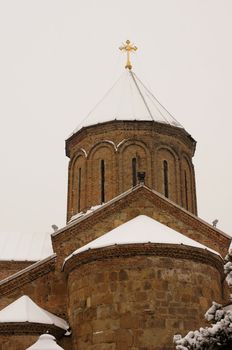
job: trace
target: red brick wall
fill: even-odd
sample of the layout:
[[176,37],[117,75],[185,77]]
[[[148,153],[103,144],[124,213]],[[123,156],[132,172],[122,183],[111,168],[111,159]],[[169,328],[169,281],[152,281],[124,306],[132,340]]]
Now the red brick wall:
[[[165,159],[168,163],[169,198],[190,211],[196,214],[197,213],[194,169],[192,163],[192,159],[195,148],[195,141],[182,129],[167,125],[150,122],[121,122],[115,121],[86,128],[70,138],[66,144],[66,149],[67,153],[70,158],[69,173],[68,200],[67,218],[68,220],[77,212],[78,194],[77,186],[78,178],[78,168],[82,169],[81,183],[80,210],[85,210],[90,207],[101,203],[100,188],[100,161],[103,159],[106,165],[106,179],[105,190],[106,196],[105,201],[109,200],[121,193],[132,187],[132,158],[137,158],[137,171],[146,171],[146,177],[145,181],[146,185],[164,194],[163,162]],[[186,171],[188,186],[188,203],[186,203],[185,184],[185,180],[184,175]]]

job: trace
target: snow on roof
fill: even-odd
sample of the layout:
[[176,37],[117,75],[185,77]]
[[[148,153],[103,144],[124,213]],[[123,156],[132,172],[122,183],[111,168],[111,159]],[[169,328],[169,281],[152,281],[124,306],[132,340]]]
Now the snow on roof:
[[51,239],[51,234],[47,233],[8,233],[4,232],[0,234],[0,261],[4,260],[25,261],[36,261],[41,260],[53,254]]
[[42,334],[36,342],[35,344],[34,344],[25,350],[65,350],[59,346],[56,342],[56,341],[55,337],[49,334]]
[[98,205],[93,206],[85,212],[82,212],[82,211],[72,216],[68,222],[69,223],[73,222],[73,221],[78,219],[89,214],[94,212],[94,211],[98,209],[103,205],[106,203]]
[[40,307],[35,303],[34,303],[28,296],[24,295],[0,311],[0,323],[23,322],[40,323],[45,324],[49,324],[54,325],[62,329],[66,330],[70,327],[67,322],[61,318],[45,310]]
[[134,72],[130,70],[125,70],[121,76],[112,87],[105,95],[102,99],[73,132],[73,134],[75,133],[83,127],[114,120],[128,120],[151,121],[155,121],[183,128],[183,126],[173,117],[140,80]]
[[86,245],[80,248],[75,251],[64,260],[66,261],[74,255],[75,255],[90,249],[95,249],[113,245],[118,244],[149,243],[157,243],[180,244],[209,250],[210,251],[217,255],[221,255],[220,254],[204,245],[190,238],[155,220],[145,215],[140,215],[135,218],[123,224],[112,230],[100,237],[92,241]]

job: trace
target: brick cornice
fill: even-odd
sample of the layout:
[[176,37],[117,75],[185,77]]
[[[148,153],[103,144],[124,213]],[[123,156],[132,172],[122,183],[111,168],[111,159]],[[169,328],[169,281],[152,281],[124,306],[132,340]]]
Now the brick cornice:
[[106,122],[88,126],[83,128],[72,135],[66,140],[66,155],[70,157],[70,149],[76,144],[80,142],[85,138],[89,136],[108,132],[118,130],[147,130],[165,135],[174,136],[179,139],[189,147],[193,149],[193,155],[195,150],[196,142],[192,137],[185,129],[173,126],[168,124],[151,121],[132,121],[124,120],[126,121],[116,120]]
[[26,284],[31,282],[55,269],[56,254],[54,254],[54,255],[36,263],[6,278],[1,281],[0,282],[0,296],[7,294],[11,292],[16,289],[17,289]]
[[37,323],[29,322],[8,322],[4,323],[0,323],[0,334],[3,335],[38,335],[44,334],[48,332],[54,336],[58,339],[62,337],[66,331],[65,330],[54,325],[48,324]]
[[73,269],[77,268],[82,265],[97,261],[107,260],[121,258],[142,256],[165,257],[169,257],[173,259],[183,259],[190,260],[195,262],[209,265],[217,269],[223,278],[224,274],[223,269],[223,261],[221,257],[207,250],[200,248],[187,246],[182,244],[150,243],[138,244],[132,243],[134,244],[116,245],[95,249],[91,249],[72,256],[65,262],[64,269],[65,273],[70,273]]

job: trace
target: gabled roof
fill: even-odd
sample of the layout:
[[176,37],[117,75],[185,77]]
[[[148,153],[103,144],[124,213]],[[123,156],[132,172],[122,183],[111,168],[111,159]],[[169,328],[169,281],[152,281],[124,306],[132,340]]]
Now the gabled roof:
[[119,226],[100,237],[87,244],[80,248],[76,250],[69,256],[64,260],[66,261],[73,256],[90,249],[95,249],[115,245],[119,245],[141,243],[156,243],[179,244],[187,245],[188,246],[206,249],[217,255],[221,255],[215,251],[200,243],[190,238],[189,238],[167,226],[145,215],[139,215],[133,219]]
[[0,261],[11,261],[9,260],[18,261],[36,261],[41,260],[53,254],[53,251],[51,241],[51,235],[48,233],[27,233],[11,232],[13,233],[2,232],[0,235]]
[[[166,226],[176,229],[186,237],[193,238],[198,242],[209,247],[214,250],[218,251],[222,255],[226,254],[231,241],[231,237],[225,233],[214,227],[154,190],[140,184],[132,188],[121,194],[89,213],[71,221],[63,228],[52,234],[52,239],[54,250],[60,254],[64,254],[63,259],[72,253],[71,246],[75,247],[80,247],[80,243],[86,242],[86,234],[91,226],[91,231],[96,233],[94,239],[99,237],[106,233],[102,224],[105,220],[112,229],[118,226],[114,218],[115,212],[118,212],[121,222],[126,222],[131,219],[140,214],[146,214],[160,222],[160,214],[164,213],[163,222]],[[146,206],[141,205],[141,200],[148,201]],[[148,205],[152,208],[152,212],[149,210]],[[129,206],[130,210],[126,210]]]
[[82,128],[85,127],[114,120],[127,120],[134,121],[132,120],[145,121],[154,121],[172,125],[178,127],[183,128],[181,124],[173,117],[141,81],[133,71],[129,70],[125,70],[118,80],[116,82],[97,105],[91,111],[78,127],[73,132],[73,134]]
[[24,295],[0,311],[0,323],[8,323],[17,322],[22,323],[26,322],[35,323],[39,323],[51,325],[54,325],[62,329],[66,330],[70,327],[67,322],[61,318],[45,310],[40,307],[35,303],[28,297],[28,296]]

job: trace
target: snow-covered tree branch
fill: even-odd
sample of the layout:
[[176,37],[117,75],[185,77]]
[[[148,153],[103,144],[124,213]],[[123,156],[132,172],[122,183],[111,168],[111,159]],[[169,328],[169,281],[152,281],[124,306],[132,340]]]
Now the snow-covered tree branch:
[[[195,331],[190,331],[186,336],[176,335],[174,337],[174,341],[177,350],[226,350],[232,349],[232,304],[224,307],[220,304],[213,302],[212,305],[206,313],[205,317],[208,321],[212,323],[210,327],[201,328]],[[230,250],[225,259],[224,271],[226,275],[226,280],[229,286],[232,287],[232,250]]]

